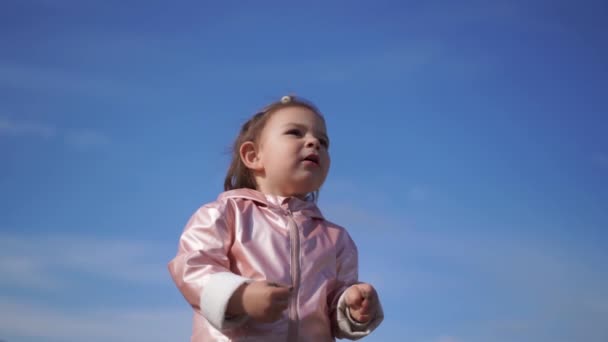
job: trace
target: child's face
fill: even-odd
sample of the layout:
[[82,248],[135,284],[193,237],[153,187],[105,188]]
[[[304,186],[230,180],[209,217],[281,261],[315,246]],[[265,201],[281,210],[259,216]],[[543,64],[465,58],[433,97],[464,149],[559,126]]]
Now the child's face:
[[300,196],[319,189],[327,176],[330,165],[330,159],[328,151],[329,142],[324,121],[320,116],[307,108],[294,106],[280,109],[271,115],[262,131],[258,147],[258,157],[263,170],[257,180],[259,189],[263,192],[286,196]]

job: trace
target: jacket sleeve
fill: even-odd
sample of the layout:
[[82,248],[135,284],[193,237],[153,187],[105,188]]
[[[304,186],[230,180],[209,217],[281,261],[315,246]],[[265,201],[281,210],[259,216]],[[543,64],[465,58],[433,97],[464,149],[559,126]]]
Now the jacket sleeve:
[[337,285],[335,290],[330,294],[328,299],[330,310],[330,317],[332,321],[332,329],[333,333],[336,338],[345,338],[353,340],[357,340],[370,334],[382,321],[384,317],[382,306],[378,300],[378,310],[375,317],[368,322],[364,323],[360,323],[351,318],[344,296],[346,289],[354,284],[358,283],[358,252],[356,246],[348,234],[345,231],[340,242],[337,245]]
[[228,255],[234,236],[233,224],[234,216],[233,209],[226,203],[213,202],[200,208],[189,220],[180,238],[177,255],[168,265],[169,271],[178,288],[189,304],[198,311],[216,328],[220,330],[233,328],[244,323],[247,317],[238,317],[226,318],[226,306],[231,296],[238,287],[250,280],[230,272],[230,260]]

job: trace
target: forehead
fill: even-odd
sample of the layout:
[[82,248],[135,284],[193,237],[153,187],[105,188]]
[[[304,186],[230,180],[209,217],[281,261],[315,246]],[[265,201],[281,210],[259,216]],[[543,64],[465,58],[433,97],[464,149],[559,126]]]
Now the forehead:
[[299,106],[292,106],[279,109],[271,115],[267,123],[267,127],[280,128],[281,126],[294,125],[301,125],[325,132],[326,130],[325,121],[320,115],[308,108]]

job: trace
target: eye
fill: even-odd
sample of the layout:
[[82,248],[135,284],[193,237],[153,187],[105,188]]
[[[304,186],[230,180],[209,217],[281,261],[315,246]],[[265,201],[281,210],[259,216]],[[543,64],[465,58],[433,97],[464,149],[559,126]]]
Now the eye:
[[294,128],[294,129],[287,130],[285,134],[288,135],[293,135],[298,137],[302,136],[302,134],[300,130]]
[[329,142],[326,139],[322,138],[320,138],[319,141],[322,146],[326,148],[330,147],[329,146]]

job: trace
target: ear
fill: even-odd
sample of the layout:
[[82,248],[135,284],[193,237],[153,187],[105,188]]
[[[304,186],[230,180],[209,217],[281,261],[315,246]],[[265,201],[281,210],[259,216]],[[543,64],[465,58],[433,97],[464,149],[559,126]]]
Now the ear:
[[242,144],[239,149],[240,157],[243,162],[248,169],[255,171],[259,171],[263,170],[263,166],[258,154],[255,144],[251,141],[247,141]]

